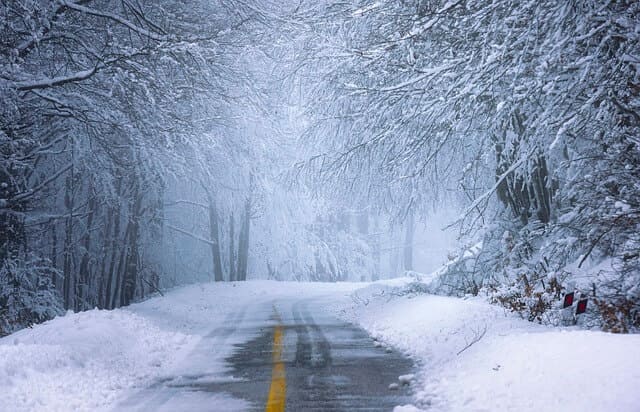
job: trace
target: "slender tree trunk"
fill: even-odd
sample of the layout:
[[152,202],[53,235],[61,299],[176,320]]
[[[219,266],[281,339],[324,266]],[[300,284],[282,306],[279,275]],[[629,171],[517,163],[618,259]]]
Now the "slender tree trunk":
[[91,233],[93,225],[96,203],[95,197],[92,192],[92,188],[89,188],[88,210],[85,231],[82,242],[83,246],[83,254],[80,265],[79,273],[80,281],[77,286],[76,294],[81,298],[76,301],[76,311],[87,309],[86,305],[89,304],[90,277],[91,237]]
[[136,180],[132,193],[133,199],[129,216],[128,231],[129,235],[128,244],[126,251],[125,266],[122,281],[120,304],[122,306],[129,305],[135,298],[139,266],[139,228],[141,215],[142,197],[139,190],[139,184]]
[[235,244],[234,240],[235,236],[235,230],[234,225],[235,227],[235,220],[234,215],[232,212],[230,216],[229,239],[229,281],[237,281],[236,261]]
[[[51,256],[50,260],[53,268],[58,269],[58,252],[57,245],[58,241],[56,220],[51,218],[50,222],[51,238],[52,247],[51,245]],[[56,275],[57,271],[54,271],[52,278],[52,284],[55,290],[58,286],[58,276]]]
[[403,262],[404,270],[413,270],[413,248],[415,224],[414,219],[414,215],[413,211],[409,211],[405,224],[405,234],[404,245]]
[[124,278],[124,271],[126,270],[127,258],[127,243],[129,239],[130,231],[131,227],[130,222],[126,228],[123,240],[122,238],[122,245],[120,249],[120,254],[116,271],[115,284],[114,290],[111,299],[111,308],[115,308],[120,306],[122,301],[122,293]]
[[212,259],[214,274],[214,279],[216,282],[223,281],[223,274],[220,243],[219,228],[219,218],[214,197],[208,192],[209,211],[210,239],[212,241],[211,246]]
[[113,227],[111,234],[109,249],[111,253],[108,265],[105,269],[108,274],[105,297],[104,295],[105,303],[105,307],[108,309],[113,309],[113,291],[115,288],[115,279],[117,267],[118,245],[118,238],[120,234],[121,216],[121,211],[119,206],[112,208],[111,213],[113,217],[112,223]]
[[[157,197],[157,205],[155,211],[156,224],[154,228],[157,232],[156,235],[158,240],[158,244],[160,245],[164,244],[165,240],[164,224],[165,220],[165,211],[164,198],[165,186],[161,178],[158,176],[158,185],[159,187]],[[151,291],[160,291],[160,276],[158,271],[154,269],[152,271],[149,280]]]
[[251,199],[247,198],[245,202],[245,208],[238,244],[238,256],[237,279],[244,282],[247,278],[249,247],[250,221],[251,219]]
[[533,190],[537,205],[537,215],[539,220],[543,223],[549,223],[551,219],[551,212],[552,190],[548,181],[549,176],[546,159],[545,159],[544,155],[539,155],[536,162],[533,174]]
[[389,269],[392,275],[397,273],[402,270],[402,265],[401,256],[400,256],[404,249],[402,244],[403,240],[402,238],[403,234],[398,231],[394,230],[392,234],[392,245],[400,245],[397,247],[392,247],[390,251],[389,265],[390,265]]
[[73,256],[72,257],[73,227],[72,217],[73,209],[73,182],[72,184],[73,175],[71,172],[66,180],[65,197],[64,202],[68,212],[68,216],[65,220],[65,236],[64,245],[63,268],[63,303],[66,310],[70,309],[74,307],[74,301],[72,293],[74,290],[74,282],[72,270]]
[[98,292],[98,307],[102,309],[108,308],[108,301],[107,297],[110,290],[110,269],[109,262],[111,249],[110,249],[114,219],[114,208],[110,207],[107,212],[105,222],[106,224],[105,231],[101,240],[102,247],[103,249],[100,267],[100,276]]
[[374,263],[374,272],[372,275],[371,280],[376,281],[380,279],[381,273],[381,239],[379,218],[377,215],[373,215],[373,224],[375,237],[372,240],[372,251]]

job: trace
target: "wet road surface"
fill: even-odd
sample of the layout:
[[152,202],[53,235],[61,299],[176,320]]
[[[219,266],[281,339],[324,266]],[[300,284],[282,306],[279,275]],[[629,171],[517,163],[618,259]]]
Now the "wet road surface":
[[[212,331],[189,356],[192,367],[161,380],[119,405],[114,410],[193,411],[331,411],[391,411],[395,406],[411,403],[410,386],[401,386],[390,390],[389,385],[398,382],[398,377],[412,372],[412,362],[399,353],[384,348],[371,339],[362,329],[341,321],[319,309],[323,304],[322,300],[312,301],[278,301],[263,304],[229,316],[224,327]],[[225,345],[232,345],[233,350],[226,360],[225,376],[207,372],[207,356]],[[241,343],[233,343],[233,336],[245,336]]]

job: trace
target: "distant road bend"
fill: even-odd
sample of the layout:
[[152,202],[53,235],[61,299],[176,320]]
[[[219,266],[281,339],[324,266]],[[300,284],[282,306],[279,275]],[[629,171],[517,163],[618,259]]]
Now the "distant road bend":
[[[229,343],[234,335],[248,336],[241,345],[236,342],[233,354],[226,359],[228,379],[201,373],[178,373],[158,382],[117,406],[118,411],[222,411],[241,410],[274,412],[291,411],[392,411],[394,406],[410,403],[410,388],[405,386],[389,389],[390,385],[398,382],[398,376],[411,372],[412,364],[410,360],[398,353],[379,346],[362,330],[321,311],[322,300],[286,300],[254,305],[229,316],[224,327],[212,331],[190,355],[200,363],[206,362],[208,354]],[[188,394],[198,394],[198,400],[192,403]],[[242,400],[227,405],[223,399]],[[265,311],[272,313],[265,322]],[[203,401],[210,395],[210,402]]]

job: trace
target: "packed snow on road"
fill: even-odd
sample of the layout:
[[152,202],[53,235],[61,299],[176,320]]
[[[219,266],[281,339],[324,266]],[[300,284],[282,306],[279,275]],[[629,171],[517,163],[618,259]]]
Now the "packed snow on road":
[[[325,314],[355,324],[368,332],[372,347],[391,348],[403,352],[415,365],[414,373],[399,376],[387,384],[411,385],[412,401],[396,407],[397,411],[435,410],[440,411],[519,410],[547,410],[636,411],[640,401],[637,389],[640,384],[640,336],[611,334],[567,328],[556,329],[532,324],[476,298],[462,299],[413,293],[410,287],[412,278],[368,284],[350,283],[314,284],[262,281],[222,284],[198,284],[176,289],[166,294],[126,308],[111,311],[95,310],[63,316],[0,339],[0,389],[3,394],[2,411],[108,411],[135,398],[166,377],[180,375],[201,375],[212,381],[233,381],[226,359],[254,336],[244,333],[253,325],[271,326],[271,307],[290,300],[321,301]],[[165,410],[186,405],[192,410],[241,410],[251,407],[248,403],[225,392],[209,393],[187,390],[177,393],[157,404]],[[234,329],[203,357],[196,349],[213,330],[222,333],[225,327]],[[251,316],[233,325],[234,314],[250,310]]]

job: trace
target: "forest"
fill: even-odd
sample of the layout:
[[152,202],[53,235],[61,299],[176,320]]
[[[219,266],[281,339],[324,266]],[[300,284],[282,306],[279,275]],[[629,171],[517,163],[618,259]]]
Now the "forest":
[[[0,337],[71,311],[119,308],[182,285],[205,281],[232,282],[259,279],[329,282],[375,280],[420,271],[415,256],[430,249],[447,248],[429,293],[457,296],[480,295],[533,322],[562,326],[567,320],[551,309],[568,291],[590,300],[583,327],[626,333],[640,330],[640,3],[632,0],[375,0],[258,0],[181,1],[170,0],[3,0],[0,6]],[[454,246],[440,245],[437,239],[418,241],[425,232],[442,230],[455,234]]]

